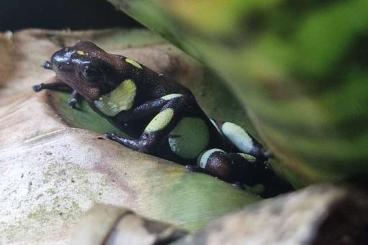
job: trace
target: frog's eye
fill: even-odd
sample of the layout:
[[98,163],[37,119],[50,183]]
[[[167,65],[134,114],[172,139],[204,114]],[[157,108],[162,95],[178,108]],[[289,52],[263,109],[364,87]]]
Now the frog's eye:
[[86,81],[91,82],[96,82],[97,80],[101,75],[101,71],[95,67],[89,65],[85,65],[83,69],[81,74]]

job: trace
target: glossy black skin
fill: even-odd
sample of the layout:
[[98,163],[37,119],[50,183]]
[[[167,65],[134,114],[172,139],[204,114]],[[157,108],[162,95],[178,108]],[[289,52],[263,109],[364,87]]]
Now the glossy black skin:
[[[196,160],[183,159],[172,153],[166,142],[170,132],[182,118],[187,117],[201,118],[207,125],[210,137],[207,149],[220,148],[228,152],[239,152],[234,145],[227,140],[216,128],[197,103],[193,95],[186,87],[171,81],[166,77],[151,70],[140,64],[141,69],[125,61],[126,57],[107,53],[89,41],[80,41],[72,47],[64,48],[54,53],[49,61],[44,64],[44,68],[53,70],[56,74],[47,84],[34,85],[33,89],[37,92],[43,89],[64,90],[72,90],[72,95],[68,103],[74,108],[81,96],[86,100],[93,109],[131,137],[122,137],[109,133],[105,134],[108,138],[118,142],[130,148],[184,164],[192,165],[192,169],[199,169],[194,166]],[[214,157],[213,164],[206,172],[227,181],[251,184],[261,183],[271,188],[262,196],[273,196],[281,192],[289,191],[292,187],[281,180],[265,162],[267,158],[261,145],[255,140],[257,150],[251,153],[258,159],[258,164],[249,164],[235,154],[226,154],[218,158]],[[115,89],[125,79],[132,79],[137,87],[137,91],[132,108],[121,112],[115,116],[107,116],[95,107],[94,102],[101,96]],[[174,117],[166,127],[155,132],[146,133],[143,131],[152,118],[165,108],[170,108],[174,110]],[[167,101],[160,98],[170,94],[182,94],[183,96]]]

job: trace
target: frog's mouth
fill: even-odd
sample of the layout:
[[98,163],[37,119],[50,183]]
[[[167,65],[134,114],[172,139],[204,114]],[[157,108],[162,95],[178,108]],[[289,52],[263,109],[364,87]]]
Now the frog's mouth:
[[[93,87],[84,85],[84,87],[82,83],[76,83],[68,80],[66,76],[62,76],[61,78],[59,75],[59,79],[60,79],[74,90],[79,91],[80,94],[88,101],[92,101],[96,100],[100,98],[100,91],[98,87]],[[48,70],[53,70],[56,74],[58,71],[62,71],[64,70],[59,68],[54,66],[56,65],[49,61],[45,61],[42,67]]]
[[63,64],[62,63],[58,64],[54,62],[54,63],[50,61],[45,61],[42,66],[44,68],[48,70],[52,70],[56,72],[57,71],[69,71],[73,70],[69,67],[71,65],[69,64],[71,63],[67,62]]
[[73,80],[68,79],[68,77],[64,77],[62,80],[62,81],[73,89],[73,90],[78,91],[79,94],[83,96],[85,100],[89,101],[93,101],[99,99],[101,95],[100,94],[100,90],[98,87],[94,86],[88,86],[87,84],[79,82],[71,81]]

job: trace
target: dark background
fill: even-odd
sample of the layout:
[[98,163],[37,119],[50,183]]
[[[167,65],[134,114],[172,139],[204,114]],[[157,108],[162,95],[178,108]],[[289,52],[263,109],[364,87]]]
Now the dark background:
[[104,0],[0,0],[0,31],[5,31],[9,30],[13,31],[21,29],[30,28],[61,29],[69,28],[73,30],[84,29],[98,29],[112,27],[135,27],[140,26],[136,22],[121,12],[117,11],[111,4]]

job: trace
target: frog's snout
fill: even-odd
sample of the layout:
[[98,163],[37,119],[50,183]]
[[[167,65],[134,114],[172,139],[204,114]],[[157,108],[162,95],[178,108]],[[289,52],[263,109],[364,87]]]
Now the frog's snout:
[[[71,53],[69,49],[65,48],[62,49],[54,53],[51,58],[51,62],[46,61],[45,66],[46,66],[53,70],[56,71],[64,71],[69,70],[71,63],[70,61],[71,57]],[[49,68],[45,68],[48,69],[50,69]]]

